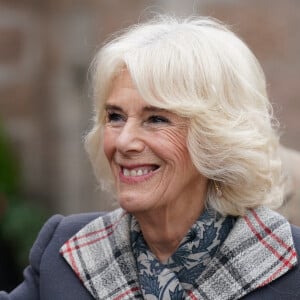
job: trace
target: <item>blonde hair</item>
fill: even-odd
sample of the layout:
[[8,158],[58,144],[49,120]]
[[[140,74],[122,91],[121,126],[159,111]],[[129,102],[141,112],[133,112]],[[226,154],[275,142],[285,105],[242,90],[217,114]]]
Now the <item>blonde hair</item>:
[[[86,138],[86,146],[97,177],[105,188],[111,185],[111,175],[102,148],[101,138],[105,103],[115,77],[126,67],[143,99],[151,105],[167,109],[181,116],[189,117],[189,126],[187,144],[192,161],[201,174],[210,179],[208,188],[207,203],[222,214],[243,215],[247,209],[263,205],[277,207],[281,204],[283,191],[281,183],[281,164],[278,154],[278,136],[275,129],[272,108],[267,95],[264,74],[258,61],[243,41],[225,26],[215,19],[198,17],[182,19],[168,16],[159,16],[145,23],[132,26],[104,46],[98,53],[92,65],[95,106],[95,115],[94,126]],[[216,186],[222,193],[222,197],[217,193]]]

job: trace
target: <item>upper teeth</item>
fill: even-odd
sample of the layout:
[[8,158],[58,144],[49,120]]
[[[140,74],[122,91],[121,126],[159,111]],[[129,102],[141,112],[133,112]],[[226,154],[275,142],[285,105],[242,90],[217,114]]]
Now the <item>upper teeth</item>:
[[127,177],[132,176],[132,177],[136,176],[139,176],[148,174],[151,170],[146,168],[140,169],[130,169],[132,170],[124,168],[123,169],[123,175],[125,176],[129,176]]

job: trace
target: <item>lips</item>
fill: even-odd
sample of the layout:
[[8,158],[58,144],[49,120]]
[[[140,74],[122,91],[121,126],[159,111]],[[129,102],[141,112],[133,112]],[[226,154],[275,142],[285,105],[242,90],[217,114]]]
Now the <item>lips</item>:
[[138,177],[145,176],[158,169],[160,167],[156,165],[144,165],[142,166],[130,167],[126,167],[122,166],[121,169],[122,175],[125,177]]

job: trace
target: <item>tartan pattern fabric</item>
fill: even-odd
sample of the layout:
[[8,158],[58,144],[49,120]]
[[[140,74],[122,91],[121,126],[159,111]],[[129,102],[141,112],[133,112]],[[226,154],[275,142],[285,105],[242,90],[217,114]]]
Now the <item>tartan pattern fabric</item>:
[[[187,296],[187,300],[203,299],[208,300],[233,300],[238,299],[257,288],[265,285],[289,271],[297,262],[297,255],[294,247],[289,223],[280,215],[266,208],[261,207],[254,210],[249,210],[246,216],[238,218],[232,230],[210,263],[195,282],[194,288]],[[137,274],[136,263],[132,251],[130,241],[130,230],[131,216],[120,208],[94,220],[82,229],[62,246],[60,252],[95,299],[110,299],[114,300],[137,299],[143,299]]]
[[142,299],[136,272],[135,273],[136,265],[134,258],[131,254],[131,247],[129,242],[129,215],[119,209],[102,217],[97,218],[88,224],[73,237],[64,244],[60,251],[79,278],[95,299],[112,299],[116,300],[131,299]]

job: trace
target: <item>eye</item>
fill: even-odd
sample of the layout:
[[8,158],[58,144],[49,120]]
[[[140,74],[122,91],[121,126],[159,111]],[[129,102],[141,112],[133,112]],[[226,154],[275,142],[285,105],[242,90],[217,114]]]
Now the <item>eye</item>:
[[125,117],[121,114],[116,112],[108,112],[110,111],[107,112],[106,121],[108,123],[119,123],[125,121]]
[[149,123],[158,124],[163,123],[167,124],[170,123],[169,119],[163,116],[155,115],[153,115],[149,117],[147,121]]

